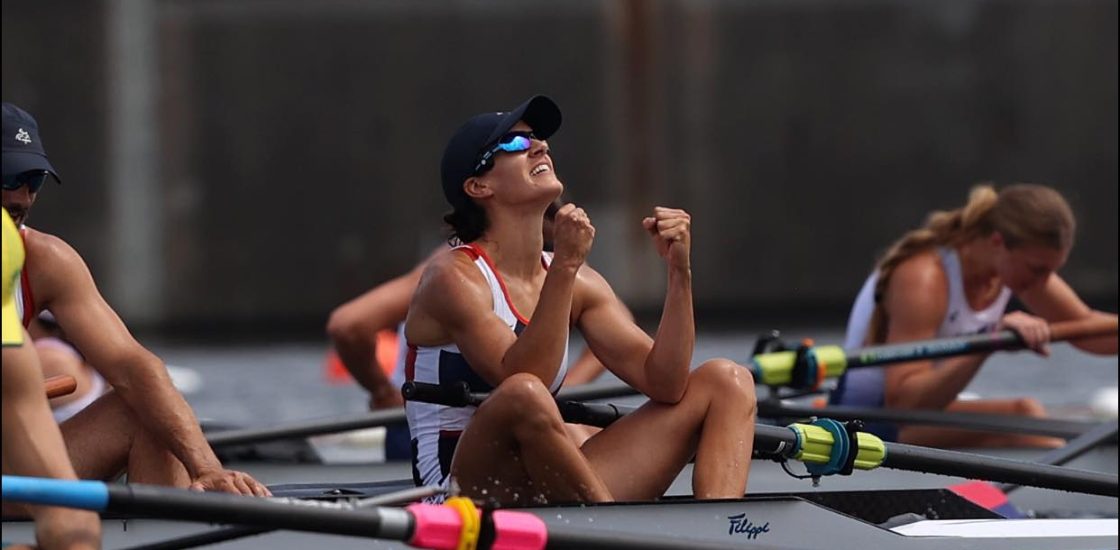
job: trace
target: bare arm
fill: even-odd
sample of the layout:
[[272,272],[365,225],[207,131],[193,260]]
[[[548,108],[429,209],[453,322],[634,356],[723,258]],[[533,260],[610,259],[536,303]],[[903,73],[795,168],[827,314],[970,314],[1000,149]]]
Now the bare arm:
[[266,488],[245,474],[225,471],[204,438],[198,422],[188,404],[174,387],[162,361],[136,341],[118,316],[101,296],[84,261],[69,245],[54,237],[37,232],[35,239],[28,239],[29,254],[34,252],[36,265],[32,283],[37,293],[44,297],[43,306],[53,312],[70,340],[93,367],[101,373],[133,411],[139,411],[134,415],[150,432],[157,435],[168,449],[184,464],[196,487],[246,493],[267,494]]
[[[542,380],[552,380],[559,368],[565,333],[553,336],[559,342],[537,342],[548,334],[532,328],[544,326],[545,291],[550,287],[547,281],[537,308],[538,313],[519,338],[494,312],[491,292],[481,274],[466,255],[460,252],[451,252],[433,261],[425,272],[413,300],[406,323],[406,336],[411,344],[434,346],[455,343],[473,369],[488,383],[495,385],[516,372],[534,373]],[[565,283],[570,289],[571,283],[563,280],[563,274],[554,268],[550,270],[555,295],[563,293]],[[515,346],[525,349],[526,360],[517,360]],[[558,351],[550,354],[546,348],[549,343]]]
[[[1065,281],[1055,273],[1039,286],[1020,293],[1019,297],[1032,312],[1052,323],[1061,321],[1076,320],[1098,317],[1116,319],[1116,314],[1096,311],[1088,307]],[[1093,353],[1109,355],[1115,355],[1117,351],[1117,335],[1103,337],[1071,340],[1070,343],[1082,350]]]
[[[884,298],[889,318],[887,343],[913,341],[934,338],[948,308],[948,282],[935,254],[924,254],[910,259],[896,268]],[[885,376],[885,398],[887,407],[910,409],[938,409],[947,406],[967,386],[989,354],[978,354],[945,359],[936,362],[930,360],[909,362],[886,367]]]
[[[43,389],[42,376],[30,338],[25,331],[25,343],[18,347],[3,347],[2,390],[3,460],[5,473],[20,475],[73,480],[77,477],[71,464],[60,432],[52,417]],[[100,539],[100,521],[95,513],[54,507],[31,506],[27,508],[36,521],[38,543],[44,547],[69,548],[98,548]]]
[[410,342],[420,345],[441,345],[451,342],[455,343],[474,370],[488,383],[496,385],[514,373],[532,373],[547,384],[555,378],[566,350],[576,275],[584,261],[594,236],[594,229],[583,211],[569,204],[559,210],[554,220],[555,254],[540,289],[539,297],[530,322],[520,336],[515,335],[493,312],[492,294],[481,274],[465,254],[453,251],[434,258],[423,276],[412,304],[406,324],[406,335]]
[[440,247],[408,273],[379,285],[355,299],[344,304],[332,312],[327,329],[336,350],[344,365],[357,382],[371,394],[371,409],[403,405],[399,388],[395,389],[377,361],[377,332],[394,328],[405,319],[411,300],[427,262],[437,253],[447,248]]
[[586,289],[581,294],[581,307],[578,322],[592,350],[612,372],[653,400],[668,403],[676,403],[684,395],[695,339],[695,331],[692,302],[690,260],[690,217],[683,211],[658,207],[653,216],[643,220],[643,225],[650,234],[659,253],[668,263],[668,283],[662,315],[656,335],[652,340],[634,323],[628,312],[603,278],[589,268]]

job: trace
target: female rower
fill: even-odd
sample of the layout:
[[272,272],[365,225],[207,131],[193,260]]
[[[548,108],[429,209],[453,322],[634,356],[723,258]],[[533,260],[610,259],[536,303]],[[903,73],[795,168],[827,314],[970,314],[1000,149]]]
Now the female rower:
[[[445,217],[459,246],[433,258],[423,274],[406,319],[405,334],[410,350],[405,377],[419,382],[450,384],[466,381],[474,391],[492,392],[479,408],[451,408],[411,401],[406,403],[414,448],[414,473],[419,484],[448,485],[452,477],[465,495],[499,504],[650,499],[660,496],[694,455],[693,490],[698,498],[740,497],[744,494],[752,449],[756,405],[753,382],[747,370],[725,359],[711,360],[689,371],[695,336],[691,292],[689,215],[681,210],[659,207],[641,222],[667,266],[668,284],[660,326],[653,340],[636,325],[605,279],[584,263],[596,231],[583,210],[568,203],[559,210],[554,221],[554,254],[544,252],[541,224],[546,207],[563,192],[545,141],[560,127],[561,114],[553,100],[537,95],[510,112],[477,114],[457,130],[445,148],[441,166],[444,195],[454,210]],[[650,398],[646,405],[591,437],[580,447],[567,436],[553,396],[564,379],[569,326],[578,326],[592,351],[607,368]]]
[[[1069,205],[1057,191],[1041,185],[1016,184],[997,192],[989,184],[973,188],[967,204],[957,210],[932,212],[924,227],[909,232],[891,246],[859,293],[849,319],[845,347],[851,349],[869,345],[967,335],[1009,328],[1017,332],[1032,351],[1048,356],[1049,323],[1100,316],[1117,317],[1090,309],[1056,272],[1065,263],[1074,241],[1075,220]],[[1042,405],[1032,398],[989,400],[959,400],[957,396],[976,375],[988,353],[937,360],[916,361],[884,368],[859,369],[845,374],[832,398],[833,404],[911,409],[944,409],[949,411],[1036,416],[1046,415]],[[1059,439],[1003,433],[987,433],[919,426],[894,427],[876,424],[868,426],[885,438],[913,444],[942,447],[1005,446],[1056,446],[1062,443]],[[1079,349],[1100,354],[1116,354],[1118,341],[1115,336],[1072,341]],[[1019,311],[1005,314],[1005,308],[1014,294],[1034,315]]]

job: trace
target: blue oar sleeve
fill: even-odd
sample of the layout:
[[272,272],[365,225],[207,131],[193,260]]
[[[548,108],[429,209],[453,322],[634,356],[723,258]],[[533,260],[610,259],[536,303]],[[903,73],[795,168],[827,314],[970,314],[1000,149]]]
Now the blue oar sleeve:
[[75,508],[98,511],[107,509],[109,499],[108,487],[101,481],[77,481],[4,475],[2,479],[2,490],[3,500],[8,501]]

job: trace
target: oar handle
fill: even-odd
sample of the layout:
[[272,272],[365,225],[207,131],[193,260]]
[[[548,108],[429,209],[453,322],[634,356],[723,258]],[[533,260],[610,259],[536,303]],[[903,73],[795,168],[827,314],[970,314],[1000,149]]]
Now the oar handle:
[[73,376],[67,375],[55,375],[44,380],[44,389],[48,399],[67,395],[74,392],[77,386],[77,381]]
[[483,399],[470,391],[469,385],[465,382],[444,385],[410,381],[403,384],[401,389],[402,395],[406,401],[418,401],[455,407],[476,406],[480,405]]
[[1115,336],[1118,331],[1118,322],[1116,317],[1100,316],[1096,316],[1085,319],[1059,322],[1050,325],[1051,341],[1061,341],[1103,336]]
[[[472,392],[465,382],[445,386],[434,384],[411,381],[405,383],[401,390],[405,400],[431,403],[454,407],[478,406],[487,398],[489,394]],[[598,404],[575,401],[557,400],[557,406],[565,422],[601,427],[605,427],[619,418],[633,411],[633,408],[609,404]]]

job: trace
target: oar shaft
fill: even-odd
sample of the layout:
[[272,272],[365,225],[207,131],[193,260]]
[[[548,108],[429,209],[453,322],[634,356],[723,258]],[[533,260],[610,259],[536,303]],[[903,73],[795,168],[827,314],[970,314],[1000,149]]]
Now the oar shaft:
[[197,493],[185,491],[170,491],[165,488],[141,485],[108,484],[109,501],[107,509],[115,512],[141,514],[148,517],[160,517],[170,519],[267,527],[283,526],[287,529],[312,532],[404,540],[411,536],[412,518],[403,511],[395,509],[345,510],[321,507],[306,507],[274,502],[264,499],[215,493]]
[[889,422],[901,424],[924,425],[933,425],[980,431],[1012,432],[1069,439],[1080,436],[1096,428],[1099,424],[1081,421],[990,414],[949,412],[938,410],[906,410],[865,407],[835,406],[816,408],[761,401],[759,405],[758,416],[768,418],[785,418],[792,419],[814,417],[824,417],[842,421],[856,420]]
[[[849,352],[847,356],[847,368],[854,368],[872,366],[916,360],[934,359],[966,354],[1016,349],[1022,349],[1023,341],[1017,333],[1011,330],[1003,330],[998,332],[975,335],[875,346]],[[1117,322],[1115,318],[1093,317],[1087,319],[1054,323],[1050,325],[1051,341],[1060,341],[1109,335],[1115,335],[1117,331]]]
[[[1036,460],[1039,464],[1063,465],[1084,454],[1096,448],[1103,443],[1109,441],[1116,441],[1118,429],[1118,422],[1114,421],[1107,423],[1101,424],[1069,442],[1063,447],[1050,451]],[[1015,484],[1003,484],[998,488],[1006,493],[1016,490],[1020,486]]]
[[1023,461],[894,443],[889,443],[883,466],[890,468],[1009,483],[1114,497],[1120,496],[1117,475],[1092,472]]
[[308,422],[274,428],[230,430],[207,434],[207,441],[215,448],[234,445],[255,443],[285,439],[293,439],[315,435],[340,432],[403,423],[407,421],[403,408],[395,408],[347,417]]

